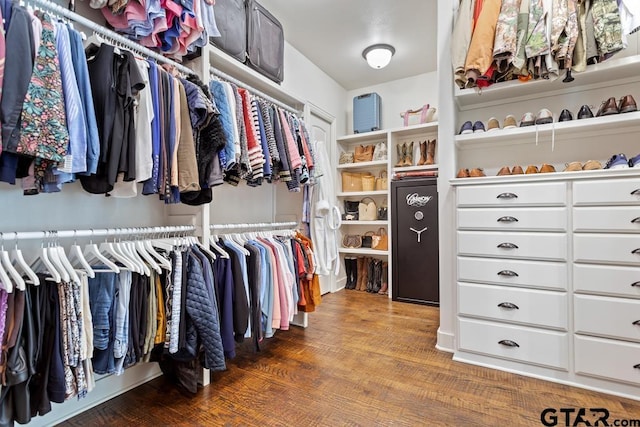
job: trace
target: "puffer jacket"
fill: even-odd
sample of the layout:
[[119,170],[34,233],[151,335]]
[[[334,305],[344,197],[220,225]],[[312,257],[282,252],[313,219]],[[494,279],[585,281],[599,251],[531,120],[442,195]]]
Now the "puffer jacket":
[[216,371],[226,370],[226,367],[220,330],[220,326],[218,310],[216,305],[210,298],[205,281],[203,269],[200,261],[194,253],[190,252],[188,256],[187,277],[187,289],[185,305],[188,316],[190,320],[194,325],[200,339],[204,352],[204,361],[203,366],[208,369]]

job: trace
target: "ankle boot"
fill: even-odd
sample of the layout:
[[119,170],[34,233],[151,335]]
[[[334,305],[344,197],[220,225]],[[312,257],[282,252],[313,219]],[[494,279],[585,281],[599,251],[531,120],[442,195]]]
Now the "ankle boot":
[[398,160],[395,166],[395,167],[399,167],[403,166],[406,150],[406,144],[398,144],[396,145],[397,151],[397,158]]
[[412,141],[412,142],[407,144],[406,151],[406,156],[403,163],[403,166],[413,166],[413,158],[414,142]]
[[423,141],[425,142],[419,142],[420,148],[420,159],[417,165],[420,166],[425,165],[427,161],[427,141]]
[[431,165],[435,164],[436,139],[428,141],[428,145],[426,140],[424,145],[427,145],[426,149],[426,165]]
[[383,262],[382,265],[382,282],[381,287],[378,293],[384,295],[388,294],[388,262]]

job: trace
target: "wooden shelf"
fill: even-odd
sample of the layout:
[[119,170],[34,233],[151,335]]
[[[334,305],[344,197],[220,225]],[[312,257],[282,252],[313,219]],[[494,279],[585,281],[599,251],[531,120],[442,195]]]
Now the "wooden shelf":
[[512,103],[570,93],[610,86],[614,80],[617,84],[638,81],[640,74],[640,54],[626,57],[613,58],[601,63],[588,66],[584,72],[578,73],[573,73],[575,80],[569,83],[563,83],[564,73],[554,79],[546,80],[542,79],[523,82],[516,80],[495,84],[481,90],[455,88],[454,94],[457,105],[461,111],[482,108],[504,104],[505,102]]
[[337,195],[339,197],[349,197],[370,196],[385,196],[388,194],[388,190],[381,190],[379,191],[370,191],[348,192],[338,192]]
[[438,170],[438,164],[434,164],[432,165],[413,166],[405,167],[394,167],[393,170],[395,172],[404,172],[415,171],[434,170]]
[[461,150],[521,144],[536,144],[536,134],[538,143],[550,142],[555,133],[555,144],[568,140],[579,140],[601,136],[607,138],[616,134],[636,132],[640,132],[640,112],[632,112],[599,117],[533,126],[521,127],[510,129],[502,129],[493,131],[463,135],[456,135],[455,140],[456,146]]
[[339,253],[348,254],[374,255],[384,256],[388,256],[389,251],[385,251],[372,249],[368,248],[339,248]]
[[336,169],[359,169],[377,167],[387,167],[387,160],[378,160],[380,161],[360,162],[351,163],[343,164],[339,164]]
[[364,221],[356,220],[342,220],[342,226],[349,225],[362,225],[383,226],[388,226],[390,221],[384,220]]

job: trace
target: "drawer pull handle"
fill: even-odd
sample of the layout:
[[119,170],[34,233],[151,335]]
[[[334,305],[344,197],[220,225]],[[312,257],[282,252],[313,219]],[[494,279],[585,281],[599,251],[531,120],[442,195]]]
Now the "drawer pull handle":
[[517,273],[510,270],[503,270],[497,273],[497,274],[501,276],[516,277],[520,276]]
[[[508,302],[503,302],[497,305],[499,307],[511,310],[516,310],[520,308],[515,304]],[[640,322],[639,320],[638,322]]]
[[640,320],[637,320],[632,323],[634,326],[640,326]]
[[632,218],[631,223],[640,223],[640,217],[637,217],[633,219]]
[[640,281],[634,283],[632,283],[631,286],[634,287],[640,287]]
[[634,366],[635,369],[640,369],[640,364],[637,364],[635,365]]
[[631,195],[640,195],[640,189],[637,189],[633,191],[632,190]]
[[[497,248],[510,249],[518,249],[518,246],[512,243],[511,243],[505,242],[507,243],[502,243],[498,245],[497,244]],[[639,250],[640,252],[640,249],[638,249]]]
[[499,344],[510,347],[520,347],[517,343],[511,340],[502,340],[498,342]]
[[633,251],[630,252],[633,254],[640,254],[640,248],[636,248],[638,249],[634,249]]
[[[508,193],[502,193],[497,196],[498,199],[511,199],[518,198],[518,196],[516,194],[507,192]],[[635,190],[640,192],[640,188],[639,190]]]
[[[518,219],[514,217],[510,216],[504,216],[497,219],[497,222],[518,222]],[[640,218],[637,219],[640,220]]]

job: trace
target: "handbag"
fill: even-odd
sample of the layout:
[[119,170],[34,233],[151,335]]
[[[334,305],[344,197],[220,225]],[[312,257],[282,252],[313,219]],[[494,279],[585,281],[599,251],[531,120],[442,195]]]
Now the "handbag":
[[353,163],[354,161],[354,153],[348,152],[342,152],[340,155],[339,160],[339,164],[346,164]]
[[355,147],[354,162],[368,162],[372,161],[375,149],[374,145],[360,145]]
[[375,145],[375,147],[373,159],[375,161],[383,161],[387,160],[387,146],[385,142],[383,141]]
[[431,107],[428,103],[419,108],[414,110],[408,110],[400,114],[403,119],[405,127],[410,125],[410,117],[419,115],[419,124],[424,124],[436,121],[437,119],[437,110],[435,107]]
[[352,172],[348,172],[344,171],[341,173],[342,181],[342,192],[353,192],[362,191],[362,173]]
[[361,248],[363,243],[362,238],[360,235],[354,234],[348,234],[343,236],[342,243],[343,247],[348,248]]
[[388,175],[386,170],[381,170],[377,178],[375,180],[375,190],[380,191],[389,189],[388,188]]
[[388,207],[384,204],[378,208],[377,215],[377,219],[382,221],[386,221],[388,218]]
[[372,248],[373,242],[373,238],[376,232],[370,231],[367,232],[361,236],[361,242],[362,248]]
[[352,201],[344,200],[344,211],[343,220],[359,220],[359,201]]
[[375,187],[376,179],[373,175],[363,175],[362,178],[362,190],[365,191],[374,191]]
[[360,201],[358,206],[359,216],[359,221],[373,221],[377,219],[377,207],[375,201],[369,197],[365,197]]
[[379,250],[384,250],[384,251],[388,250],[388,235],[386,229],[382,227],[380,227],[377,234],[372,235],[372,249]]

